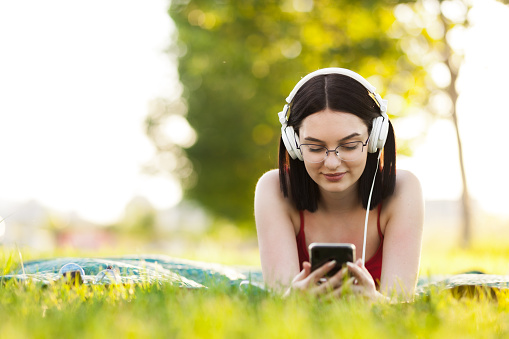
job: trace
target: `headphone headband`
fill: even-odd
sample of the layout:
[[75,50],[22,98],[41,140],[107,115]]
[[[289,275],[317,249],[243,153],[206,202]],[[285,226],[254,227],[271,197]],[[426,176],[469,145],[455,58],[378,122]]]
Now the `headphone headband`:
[[[376,88],[367,81],[367,80],[357,73],[347,69],[341,68],[332,67],[318,70],[308,74],[299,81],[286,99],[286,101],[289,105],[298,91],[304,84],[312,78],[319,75],[338,74],[347,76],[355,80],[364,86],[369,92],[379,107],[384,118],[388,118],[386,114],[387,110],[387,100],[383,100],[380,95],[376,92]],[[285,117],[286,120],[286,114]]]

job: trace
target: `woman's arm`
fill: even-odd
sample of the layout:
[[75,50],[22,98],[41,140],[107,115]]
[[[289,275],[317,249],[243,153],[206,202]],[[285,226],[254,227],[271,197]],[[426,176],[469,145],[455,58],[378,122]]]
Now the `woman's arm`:
[[304,292],[316,295],[325,294],[333,294],[341,285],[343,275],[337,274],[325,284],[318,283],[334,266],[334,262],[324,265],[311,273],[311,265],[305,261],[303,270],[299,272],[299,267],[296,237],[294,224],[298,222],[298,213],[291,204],[289,199],[285,198],[280,190],[278,170],[273,170],[263,175],[257,184],[255,196],[255,214],[260,254],[264,281],[268,287],[287,296],[295,292]]
[[384,233],[383,259],[380,291],[386,295],[390,296],[395,293],[408,299],[412,299],[415,289],[419,270],[424,212],[424,205],[421,187],[417,178],[411,172],[399,170],[397,174],[396,190],[383,208],[386,209],[386,225]]
[[289,201],[283,195],[280,189],[278,170],[273,170],[264,174],[259,180],[256,188],[255,197],[255,216],[261,262],[264,280],[268,287],[278,290],[283,291],[291,284],[292,280],[299,272],[298,254],[297,249],[295,229],[291,219],[291,207]]

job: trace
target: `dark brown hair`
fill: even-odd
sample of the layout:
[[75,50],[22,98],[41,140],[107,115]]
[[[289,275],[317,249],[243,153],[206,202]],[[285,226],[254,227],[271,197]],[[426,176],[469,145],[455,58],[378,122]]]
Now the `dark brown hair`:
[[[324,110],[328,108],[334,111],[351,113],[359,117],[368,126],[368,133],[371,132],[373,119],[381,115],[380,109],[365,87],[360,83],[350,77],[339,74],[329,74],[313,77],[301,87],[290,104],[288,122],[288,126],[292,126],[297,134],[304,118],[310,115]],[[308,174],[303,161],[296,159],[291,159],[282,140],[280,140],[279,151],[279,167],[280,187],[285,197],[291,197],[297,209],[313,212],[317,210],[319,198],[320,198],[318,186]],[[394,191],[396,176],[395,164],[396,160],[395,139],[393,127],[389,121],[389,131],[383,151],[383,157],[380,162],[370,206],[370,210],[377,206],[382,200],[391,195]],[[366,166],[359,180],[359,194],[363,207],[367,208],[369,194],[373,178],[376,170],[378,153],[368,153]]]

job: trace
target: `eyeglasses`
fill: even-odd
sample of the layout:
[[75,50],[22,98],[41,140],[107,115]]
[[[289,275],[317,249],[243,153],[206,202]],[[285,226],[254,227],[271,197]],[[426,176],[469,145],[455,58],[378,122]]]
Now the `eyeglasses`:
[[301,144],[299,148],[301,149],[304,160],[311,163],[319,163],[325,160],[329,154],[329,152],[334,152],[341,160],[346,161],[353,161],[359,158],[362,153],[364,148],[367,144],[369,140],[369,136],[366,142],[359,141],[349,142],[338,146],[334,149],[330,150],[323,146],[314,144]]

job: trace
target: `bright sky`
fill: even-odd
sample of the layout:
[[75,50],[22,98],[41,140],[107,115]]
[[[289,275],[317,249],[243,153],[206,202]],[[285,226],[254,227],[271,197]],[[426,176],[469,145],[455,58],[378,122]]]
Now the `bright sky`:
[[[167,0],[140,1],[112,0],[106,1],[20,0],[0,2],[0,158],[0,201],[23,201],[34,199],[57,211],[75,211],[83,217],[98,222],[111,222],[121,216],[127,202],[137,195],[145,196],[158,208],[170,207],[178,202],[181,196],[176,184],[167,178],[151,178],[141,173],[141,166],[151,159],[155,150],[143,132],[143,123],[150,100],[171,95],[176,74],[175,67],[163,52],[170,40],[170,34],[174,28],[166,12]],[[477,1],[472,13],[475,25],[468,33],[467,59],[462,71],[460,116],[471,192],[490,211],[508,213],[502,191],[509,191],[509,181],[503,179],[507,162],[500,157],[509,124],[509,109],[504,100],[507,96],[509,48],[501,32],[509,32],[509,8],[490,0]],[[421,180],[427,199],[457,199],[460,193],[460,181],[454,131],[450,123],[442,120],[431,127],[426,142],[416,149],[413,159],[399,161],[402,166],[415,172]]]
[[61,211],[75,210],[83,217],[100,222],[114,221],[121,215],[126,204],[136,195],[146,196],[156,207],[163,208],[175,204],[180,198],[175,183],[165,178],[152,178],[141,174],[141,167],[154,155],[154,148],[143,132],[143,121],[147,114],[149,101],[158,97],[169,97],[177,71],[163,51],[168,46],[173,25],[167,13],[167,0],[138,1],[112,0],[69,1],[65,0],[21,0],[0,2],[0,154],[2,161],[0,168],[0,200],[21,201],[35,199],[49,207]]

